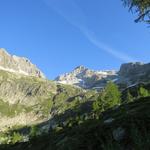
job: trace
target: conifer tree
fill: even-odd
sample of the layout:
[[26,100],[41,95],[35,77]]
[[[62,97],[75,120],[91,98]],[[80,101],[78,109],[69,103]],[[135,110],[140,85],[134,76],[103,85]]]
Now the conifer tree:
[[119,90],[117,85],[112,82],[110,82],[106,85],[104,99],[106,104],[105,107],[105,109],[108,108],[112,107],[116,105],[120,104],[121,96],[121,94]]
[[150,0],[122,0],[125,6],[129,7],[129,10],[138,14],[138,16],[136,20],[134,21],[136,22],[143,21],[149,23],[150,23]]
[[120,104],[121,98],[121,94],[119,90],[117,85],[112,82],[109,82],[106,86],[104,90],[100,95],[96,102],[94,102],[93,107],[94,112],[102,112],[107,109],[117,105]]
[[129,90],[127,92],[126,102],[129,103],[127,102],[132,102],[133,100],[134,99]]

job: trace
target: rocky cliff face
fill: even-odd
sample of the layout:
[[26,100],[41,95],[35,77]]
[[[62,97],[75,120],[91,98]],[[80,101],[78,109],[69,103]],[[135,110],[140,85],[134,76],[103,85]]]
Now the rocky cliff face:
[[136,62],[134,63],[130,63],[122,64],[118,73],[119,80],[116,82],[120,83],[124,83],[128,85],[129,86],[133,84],[136,84],[140,82],[149,82],[150,78],[150,63],[146,64],[140,62]]
[[75,85],[83,88],[102,88],[106,83],[106,81],[110,80],[114,80],[116,76],[116,71],[113,70],[109,71],[97,71],[91,70],[83,66],[80,66],[76,68],[72,71],[73,72],[67,73],[63,75],[58,76],[55,80],[56,81],[63,84]]
[[45,78],[44,74],[33,64],[28,59],[23,57],[19,57],[14,55],[13,56],[8,53],[5,49],[1,48],[0,49],[0,70],[3,70],[16,73],[18,74],[22,74],[24,75],[37,77],[41,78]]
[[146,64],[139,62],[135,62],[137,63],[130,63],[122,64],[120,68],[119,75],[122,76],[126,77],[134,75],[140,75],[144,73],[145,72],[149,71],[150,69],[150,64]]

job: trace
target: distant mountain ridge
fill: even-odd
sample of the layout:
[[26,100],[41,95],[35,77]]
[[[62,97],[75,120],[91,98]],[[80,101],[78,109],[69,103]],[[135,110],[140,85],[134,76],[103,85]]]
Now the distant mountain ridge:
[[[74,85],[84,88],[93,88],[95,87],[100,88],[104,86],[105,82],[105,80],[115,80],[116,76],[117,76],[117,72],[114,70],[97,71],[91,70],[81,65],[81,66],[76,67],[74,70],[69,73],[64,74],[57,77],[55,80],[56,81],[63,84]],[[101,84],[99,85],[94,85],[97,84],[97,81],[101,81]]]
[[24,57],[19,57],[14,55],[10,55],[4,48],[0,48],[0,70],[2,70],[15,73],[24,75],[28,76],[32,76],[40,78],[45,78],[45,76],[35,65],[30,62],[30,60]]
[[54,80],[57,82],[63,84],[73,85],[78,86],[82,88],[89,89],[100,89],[104,87],[107,83],[109,81],[115,82],[116,83],[120,85],[123,84],[127,86],[129,86],[133,84],[136,84],[140,82],[149,82],[150,80],[150,63],[146,64],[145,64],[141,62],[130,62],[132,63],[128,63],[122,64],[119,70],[120,71],[111,70],[97,71],[91,70],[83,66],[79,66],[69,73],[64,74],[59,76]]

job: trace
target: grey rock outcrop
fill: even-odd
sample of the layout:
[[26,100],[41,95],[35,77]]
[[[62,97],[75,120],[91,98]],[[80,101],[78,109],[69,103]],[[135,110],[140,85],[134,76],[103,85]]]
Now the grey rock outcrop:
[[150,71],[150,64],[146,64],[139,62],[135,62],[137,63],[130,63],[122,64],[120,68],[119,75],[125,77],[127,77],[133,75],[140,75],[144,73],[145,72]]
[[24,76],[1,70],[0,71],[0,100],[4,100],[2,101],[7,102],[10,104],[19,104],[30,105],[34,104],[38,102],[38,99],[44,99],[48,98],[49,93],[56,93],[56,87],[52,84],[46,80],[41,78],[32,77],[28,76]]
[[150,63],[146,64],[140,62],[136,62],[134,63],[130,63],[122,64],[118,73],[119,77],[118,83],[124,83],[128,85],[129,86],[133,84],[136,84],[140,82],[148,82],[150,78]]
[[10,55],[5,49],[1,48],[0,49],[0,70],[3,70],[19,74],[27,75],[28,76],[32,76],[40,78],[45,78],[44,74],[33,64],[31,63],[29,59],[23,57],[19,57],[14,55]]
[[119,127],[113,131],[113,136],[116,141],[121,141],[125,136],[125,129],[121,128],[123,127]]

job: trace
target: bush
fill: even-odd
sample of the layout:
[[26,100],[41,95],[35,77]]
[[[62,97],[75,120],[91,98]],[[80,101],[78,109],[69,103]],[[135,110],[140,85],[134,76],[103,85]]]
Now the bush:
[[142,87],[140,87],[139,92],[139,96],[141,97],[145,97],[149,96],[149,94],[148,90]]
[[39,131],[38,127],[33,125],[30,130],[30,135],[29,133],[30,138],[31,138],[35,137],[39,135]]
[[20,133],[14,132],[12,136],[12,140],[11,141],[13,144],[23,141],[23,137]]
[[131,102],[132,102],[134,98],[131,94],[129,90],[127,92],[126,102],[125,100],[126,103]]

